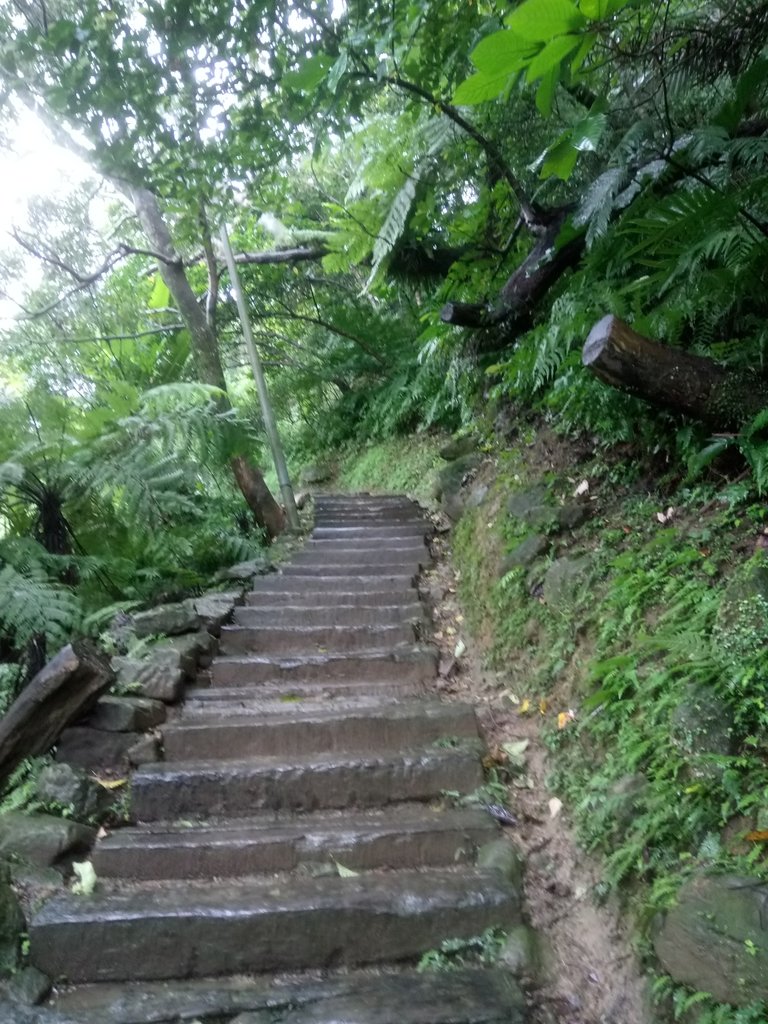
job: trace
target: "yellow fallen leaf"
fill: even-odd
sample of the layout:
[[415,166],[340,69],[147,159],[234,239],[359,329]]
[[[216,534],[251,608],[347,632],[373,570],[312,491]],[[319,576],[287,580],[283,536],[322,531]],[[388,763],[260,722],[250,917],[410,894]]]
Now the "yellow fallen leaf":
[[525,698],[520,705],[519,710],[519,714],[524,715],[530,713],[531,707],[531,702],[529,698]]
[[571,709],[559,713],[557,719],[558,730],[563,730],[569,723],[575,719],[575,713]]
[[546,714],[549,705],[547,699],[541,699],[539,702],[539,711],[541,715]]
[[96,777],[96,780],[99,785],[108,790],[114,790],[126,785],[128,781],[127,778],[115,779],[104,779]]
[[83,895],[90,895],[94,890],[97,881],[97,877],[92,864],[89,860],[84,862],[73,862],[72,867],[78,881],[72,884],[71,890],[74,894]]
[[768,830],[758,830],[749,833],[745,836],[745,840],[753,842],[761,842],[768,841]]

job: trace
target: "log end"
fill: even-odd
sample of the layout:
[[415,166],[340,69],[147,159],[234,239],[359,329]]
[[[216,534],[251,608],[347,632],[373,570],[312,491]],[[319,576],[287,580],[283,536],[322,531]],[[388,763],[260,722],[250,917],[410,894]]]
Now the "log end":
[[441,311],[440,316],[442,322],[456,326],[465,327],[482,328],[489,325],[489,310],[484,304],[474,303],[450,302],[444,305]]
[[602,318],[594,325],[589,334],[584,345],[582,355],[582,362],[584,366],[590,366],[597,361],[614,334],[619,321],[614,315],[608,314]]

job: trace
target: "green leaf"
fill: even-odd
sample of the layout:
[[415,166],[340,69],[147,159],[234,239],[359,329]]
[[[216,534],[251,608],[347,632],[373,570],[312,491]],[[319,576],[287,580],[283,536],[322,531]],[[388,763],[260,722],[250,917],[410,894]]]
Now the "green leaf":
[[580,45],[581,41],[578,36],[571,35],[557,36],[548,43],[544,47],[530,63],[527,70],[526,78],[529,83],[543,76],[561,63],[563,59]]
[[151,309],[160,309],[167,308],[170,303],[170,291],[158,272],[155,276],[153,288],[149,299],[148,306]]
[[298,69],[287,73],[283,76],[282,84],[297,91],[310,92],[316,88],[325,77],[333,62],[332,58],[323,54],[319,54],[305,60]]
[[506,25],[524,39],[541,42],[549,42],[553,37],[575,31],[585,26],[586,18],[570,0],[525,0],[505,21]]
[[470,58],[476,69],[489,75],[508,75],[522,68],[535,50],[531,43],[512,32],[507,30],[501,30],[490,35],[481,40],[472,52]]
[[544,118],[551,115],[554,97],[560,74],[560,67],[557,65],[542,77],[536,96],[536,104],[537,108]]
[[573,147],[580,152],[596,151],[598,145],[607,124],[606,114],[601,113],[589,115],[583,119],[572,129],[571,140]]
[[95,888],[97,880],[95,869],[90,861],[83,862],[73,862],[72,867],[78,881],[72,885],[71,890],[74,894],[82,895],[86,896],[92,894]]
[[591,20],[602,20],[610,17],[628,4],[628,0],[580,0],[579,4],[579,8],[582,14]]
[[591,51],[598,37],[596,33],[591,33],[582,37],[581,44],[571,64],[571,70],[572,74],[578,73],[582,67],[587,57]]
[[491,100],[496,98],[503,92],[510,77],[507,73],[491,75],[481,72],[471,76],[458,86],[453,97],[453,102],[458,105],[470,106]]
[[569,137],[565,137],[550,149],[544,162],[540,174],[541,178],[555,176],[564,181],[568,180],[575,167],[578,156],[578,150],[574,148]]
[[328,84],[331,91],[335,93],[341,79],[347,70],[349,58],[347,52],[343,52],[334,64],[329,73],[328,78]]

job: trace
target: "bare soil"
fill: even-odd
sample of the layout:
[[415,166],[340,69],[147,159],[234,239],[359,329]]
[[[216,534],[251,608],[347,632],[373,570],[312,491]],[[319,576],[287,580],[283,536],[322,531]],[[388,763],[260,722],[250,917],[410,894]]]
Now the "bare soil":
[[[434,641],[441,650],[441,673],[436,685],[442,698],[474,702],[483,736],[490,750],[485,767],[503,769],[506,756],[503,745],[527,740],[522,768],[513,774],[507,789],[507,805],[518,823],[506,830],[526,858],[525,911],[528,923],[536,930],[542,946],[541,967],[527,983],[532,1024],[649,1024],[653,1019],[647,982],[632,944],[631,927],[615,902],[601,903],[597,896],[601,876],[599,863],[580,848],[569,825],[568,808],[559,804],[547,784],[549,772],[548,752],[541,738],[542,724],[563,709],[525,705],[514,692],[515,672],[493,672],[485,669],[483,643],[472,639],[465,628],[446,536],[433,542],[438,564],[424,576],[422,586],[432,597],[435,634]],[[455,656],[458,641],[467,646],[461,656]]]

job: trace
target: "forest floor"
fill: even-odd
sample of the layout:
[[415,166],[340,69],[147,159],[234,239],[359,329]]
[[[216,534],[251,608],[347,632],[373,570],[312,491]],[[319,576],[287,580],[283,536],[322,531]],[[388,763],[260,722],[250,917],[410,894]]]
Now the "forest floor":
[[[436,684],[441,698],[474,702],[489,756],[485,767],[498,772],[507,758],[505,744],[521,750],[516,770],[507,786],[507,804],[518,823],[507,830],[525,857],[525,905],[528,922],[537,934],[540,948],[531,977],[524,979],[531,1001],[531,1024],[647,1024],[652,1019],[648,995],[649,986],[632,943],[631,929],[614,898],[601,904],[597,897],[601,875],[599,862],[581,849],[568,822],[567,811],[548,786],[551,764],[542,738],[538,706],[529,714],[520,714],[522,703],[511,709],[504,672],[487,670],[482,647],[467,637],[448,540],[439,537],[435,543],[438,562],[423,580],[434,600],[435,640],[441,651],[441,674]],[[465,638],[466,649],[459,658],[454,657],[458,637]]]

